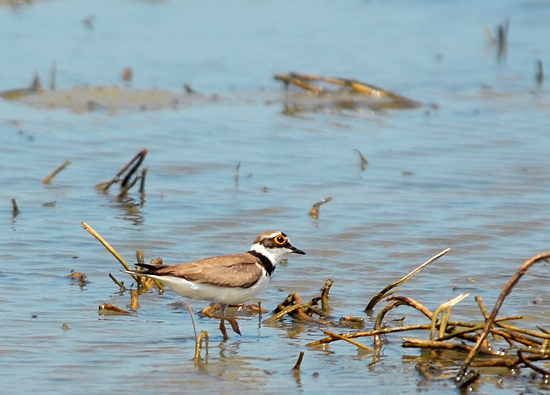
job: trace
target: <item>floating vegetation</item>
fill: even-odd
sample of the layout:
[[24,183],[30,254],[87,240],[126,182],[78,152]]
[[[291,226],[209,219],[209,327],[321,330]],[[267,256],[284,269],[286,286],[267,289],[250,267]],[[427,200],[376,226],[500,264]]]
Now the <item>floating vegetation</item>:
[[104,316],[109,315],[131,315],[131,313],[125,310],[111,304],[107,303],[102,303],[104,304],[99,305],[99,314]]
[[315,203],[309,213],[310,216],[314,219],[318,219],[319,217],[319,207],[324,204],[333,200],[333,197],[327,197]]
[[[285,102],[285,108],[283,112],[288,115],[309,111],[330,110],[364,110],[379,111],[389,109],[413,109],[421,107],[421,103],[384,89],[353,79],[327,77],[296,73],[276,74],[275,79],[283,82],[288,93]],[[302,89],[292,95],[288,89],[292,86]]]
[[78,283],[80,287],[84,287],[87,283],[87,277],[85,274],[78,272],[74,271],[74,269],[72,269],[70,274],[69,277],[72,281]]

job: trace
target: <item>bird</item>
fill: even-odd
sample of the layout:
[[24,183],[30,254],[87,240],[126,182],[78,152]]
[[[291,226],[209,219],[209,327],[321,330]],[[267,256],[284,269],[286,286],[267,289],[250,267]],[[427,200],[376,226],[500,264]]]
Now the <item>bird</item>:
[[224,322],[225,318],[230,322],[234,331],[240,334],[240,330],[235,320],[226,316],[228,304],[240,304],[252,299],[262,291],[269,282],[278,264],[290,254],[298,254],[305,255],[305,252],[293,246],[285,233],[280,231],[267,231],[259,234],[254,241],[248,252],[211,257],[185,263],[173,265],[165,265],[139,264],[140,269],[122,271],[129,274],[155,279],[164,286],[184,297],[194,299],[210,301],[210,307],[219,304],[221,316],[220,329],[226,341],[228,337],[225,328]]

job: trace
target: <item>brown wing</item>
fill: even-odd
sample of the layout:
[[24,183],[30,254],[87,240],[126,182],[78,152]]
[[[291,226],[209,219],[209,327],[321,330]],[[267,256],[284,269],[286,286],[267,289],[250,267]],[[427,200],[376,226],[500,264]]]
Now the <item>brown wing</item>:
[[166,275],[185,278],[186,280],[219,286],[238,287],[247,288],[255,284],[262,275],[262,270],[258,259],[253,255],[246,253],[207,258],[196,261],[172,266],[164,266],[149,273],[161,276]]

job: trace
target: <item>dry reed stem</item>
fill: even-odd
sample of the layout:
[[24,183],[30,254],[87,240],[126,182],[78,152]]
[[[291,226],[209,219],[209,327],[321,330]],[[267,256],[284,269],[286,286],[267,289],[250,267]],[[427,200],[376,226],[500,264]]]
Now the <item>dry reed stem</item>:
[[[438,341],[443,341],[452,339],[452,338],[460,336],[480,330],[482,330],[485,324],[484,323],[478,325],[472,324],[468,327],[462,330],[451,332],[436,339]],[[522,316],[515,316],[513,317],[506,317],[495,320],[495,322],[498,322],[510,320],[517,320],[522,318]],[[466,326],[466,323],[457,323],[459,324],[463,324],[459,326]],[[501,335],[501,333],[496,332],[497,335]],[[507,332],[502,332],[505,333]]]
[[314,219],[318,219],[319,217],[319,210],[320,206],[333,200],[333,197],[328,197],[323,199],[322,199],[314,204],[312,208],[309,213],[310,216]]
[[526,261],[524,263],[504,288],[499,296],[491,314],[487,320],[484,328],[475,345],[471,350],[460,369],[456,377],[456,383],[461,386],[467,370],[470,365],[477,354],[482,344],[486,338],[507,295],[509,295],[513,288],[530,267],[541,260],[546,260],[550,258],[550,252],[546,252],[532,257]]
[[139,294],[138,291],[134,290],[133,289],[130,293],[131,297],[131,304],[130,308],[133,310],[137,310],[139,307],[139,303],[138,298]]
[[388,291],[400,285],[408,280],[427,266],[435,261],[447,253],[451,248],[447,248],[436,255],[421,265],[404,277],[398,281],[389,285],[381,291],[374,297],[370,301],[365,310],[368,314],[372,314],[372,310],[378,302],[388,295]]
[[[126,270],[132,270],[129,266],[124,260],[109,243],[102,238],[93,228],[84,221],[82,221],[82,227],[91,234],[99,241],[100,241],[109,252],[121,263]],[[135,275],[132,274],[132,276],[136,281],[137,282],[138,281]]]
[[[375,321],[374,328],[376,330],[380,330],[382,325],[382,320],[386,313],[392,309],[401,305],[406,305],[405,301],[397,300],[393,300],[382,310],[379,313]],[[378,352],[381,348],[381,342],[380,335],[376,334],[378,335],[374,335],[374,340],[375,350]]]
[[206,355],[208,355],[209,340],[209,336],[208,332],[202,330],[197,338],[196,343],[194,359],[194,365],[198,367],[200,360],[200,355],[202,347],[203,339],[205,345]]
[[333,338],[346,341],[360,348],[371,352],[375,352],[375,350],[367,346],[362,344],[342,335],[337,334],[329,331],[323,330],[324,334]]
[[[373,336],[386,334],[400,332],[418,330],[429,330],[431,326],[428,324],[421,324],[419,325],[414,325],[401,327],[389,328],[382,328],[382,329],[364,332],[349,333],[345,334],[338,335],[349,339],[363,337]],[[343,339],[330,337],[322,339],[306,344],[306,346],[313,346],[325,344]]]
[[301,351],[295,364],[293,368],[293,370],[300,370],[301,364],[303,360],[304,355],[304,351]]
[[111,278],[114,283],[120,287],[120,291],[123,292],[127,290],[128,289],[124,286],[123,282],[121,282],[117,279],[110,273],[109,272],[109,277]]
[[[418,348],[442,349],[445,350],[469,351],[473,348],[464,344],[439,341],[426,340],[409,338],[403,337],[403,347]],[[504,356],[502,352],[494,351],[483,347],[480,350],[483,354],[491,356],[500,357]]]
[[440,326],[439,337],[442,337],[445,332],[446,326],[448,322],[450,315],[451,307],[458,303],[468,296],[469,296],[469,293],[465,294],[462,294],[442,304],[437,308],[433,314],[432,319],[432,323],[430,333],[430,340],[435,341],[435,331],[437,324],[437,319],[440,313],[443,312],[442,321],[441,319]]
[[12,214],[14,217],[17,216],[20,211],[19,209],[15,198],[13,198],[11,199],[12,203]]
[[333,284],[333,280],[329,279],[327,279],[325,285],[320,289],[322,292],[321,297],[321,301],[322,311],[326,313],[326,312],[330,311],[330,308],[328,304],[329,298],[329,292]]
[[141,180],[139,192],[143,195],[145,192],[145,183],[146,177],[148,170],[148,168],[144,168],[143,170],[142,168]]
[[44,184],[49,184],[53,178],[54,177],[60,172],[68,166],[71,162],[72,161],[68,160],[61,165],[57,168],[48,176],[41,182]]
[[130,175],[134,173],[142,162],[144,158],[148,152],[148,149],[144,148],[134,156],[135,157],[121,169],[111,181],[104,183],[98,185],[97,187],[102,190],[106,191],[115,183],[119,181],[121,176],[134,164],[134,162],[138,161],[137,163],[138,165],[133,167],[129,174],[125,178],[121,186],[125,187]]
[[536,365],[530,360],[525,357],[522,351],[518,351],[517,353],[520,360],[520,361],[533,370],[541,374],[546,377],[550,377],[550,371],[544,369]]
[[[542,331],[538,332],[517,327],[514,326],[497,323],[497,326],[508,331],[521,333],[527,335],[534,337],[540,338],[546,340],[550,340],[550,333]],[[476,301],[477,301],[481,311],[485,318],[485,319],[489,319],[489,315],[486,309],[480,296],[476,296]],[[522,319],[521,315],[518,319]],[[500,320],[495,320],[496,323]]]

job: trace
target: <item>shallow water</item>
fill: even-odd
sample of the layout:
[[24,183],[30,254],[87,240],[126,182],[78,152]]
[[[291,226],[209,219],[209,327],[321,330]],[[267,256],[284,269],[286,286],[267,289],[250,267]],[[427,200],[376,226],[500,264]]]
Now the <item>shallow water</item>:
[[[241,319],[242,334],[222,343],[216,322],[196,316],[197,328],[211,333],[210,352],[202,367],[193,366],[194,337],[190,315],[169,305],[182,299],[173,293],[141,295],[138,313],[128,317],[98,316],[98,305],[108,302],[127,309],[131,300],[107,277],[109,272],[128,283],[115,259],[80,225],[87,221],[130,263],[141,248],[147,260],[160,256],[170,264],[212,255],[245,251],[259,231],[282,228],[308,256],[292,257],[258,299],[271,310],[292,291],[306,299],[315,296],[328,277],[334,280],[330,301],[334,316],[360,316],[373,326],[362,310],[373,295],[446,247],[452,251],[399,289],[432,309],[460,293],[471,292],[471,296],[453,309],[456,319],[481,319],[473,296],[480,295],[490,309],[504,285],[524,260],[549,248],[549,90],[535,85],[535,59],[548,63],[550,5],[545,2],[506,1],[500,2],[421,3],[348,1],[288,2],[70,2],[50,1],[16,7],[0,6],[1,90],[26,87],[36,69],[46,85],[51,61],[57,61],[57,87],[123,84],[119,76],[126,65],[135,69],[131,87],[164,89],[181,92],[184,82],[206,95],[217,94],[225,100],[157,111],[94,111],[76,114],[64,109],[44,110],[4,100],[0,101],[0,197],[4,204],[0,240],[2,246],[0,382],[4,393],[37,393],[222,392],[310,393],[319,392],[428,393],[455,392],[450,366],[448,378],[428,383],[414,370],[420,351],[402,348],[400,335],[389,336],[380,362],[350,345],[333,343],[327,350],[306,348],[305,344],[324,337],[318,327],[285,320],[278,325],[260,325],[257,317]],[[266,100],[282,88],[271,76],[291,71],[357,78],[425,103],[419,110],[311,112],[285,117],[282,102]],[[540,263],[519,283],[504,304],[501,315],[525,315],[524,327],[549,326],[547,267]],[[109,195],[98,192],[93,186],[108,180],[142,147],[150,149],[144,164],[149,169],[144,200],[133,190],[124,204],[116,200],[116,187]],[[526,388],[540,390],[525,370],[523,376],[499,383],[495,375],[483,381],[479,393],[515,393]],[[483,27],[493,29],[510,17],[507,58],[499,62]],[[73,162],[46,187],[40,181],[67,159]],[[307,215],[313,203],[330,195],[335,199],[321,207],[319,220]],[[87,274],[88,283],[82,287],[68,279],[71,269]],[[300,375],[290,372],[300,351],[306,351]],[[361,171],[357,148],[370,160],[366,171]],[[13,218],[10,201],[16,197],[21,212]],[[412,315],[405,309],[394,312],[392,318]],[[93,14],[93,30],[81,22]],[[240,161],[239,184],[235,183],[235,168]],[[206,304],[192,300],[196,312]]]

